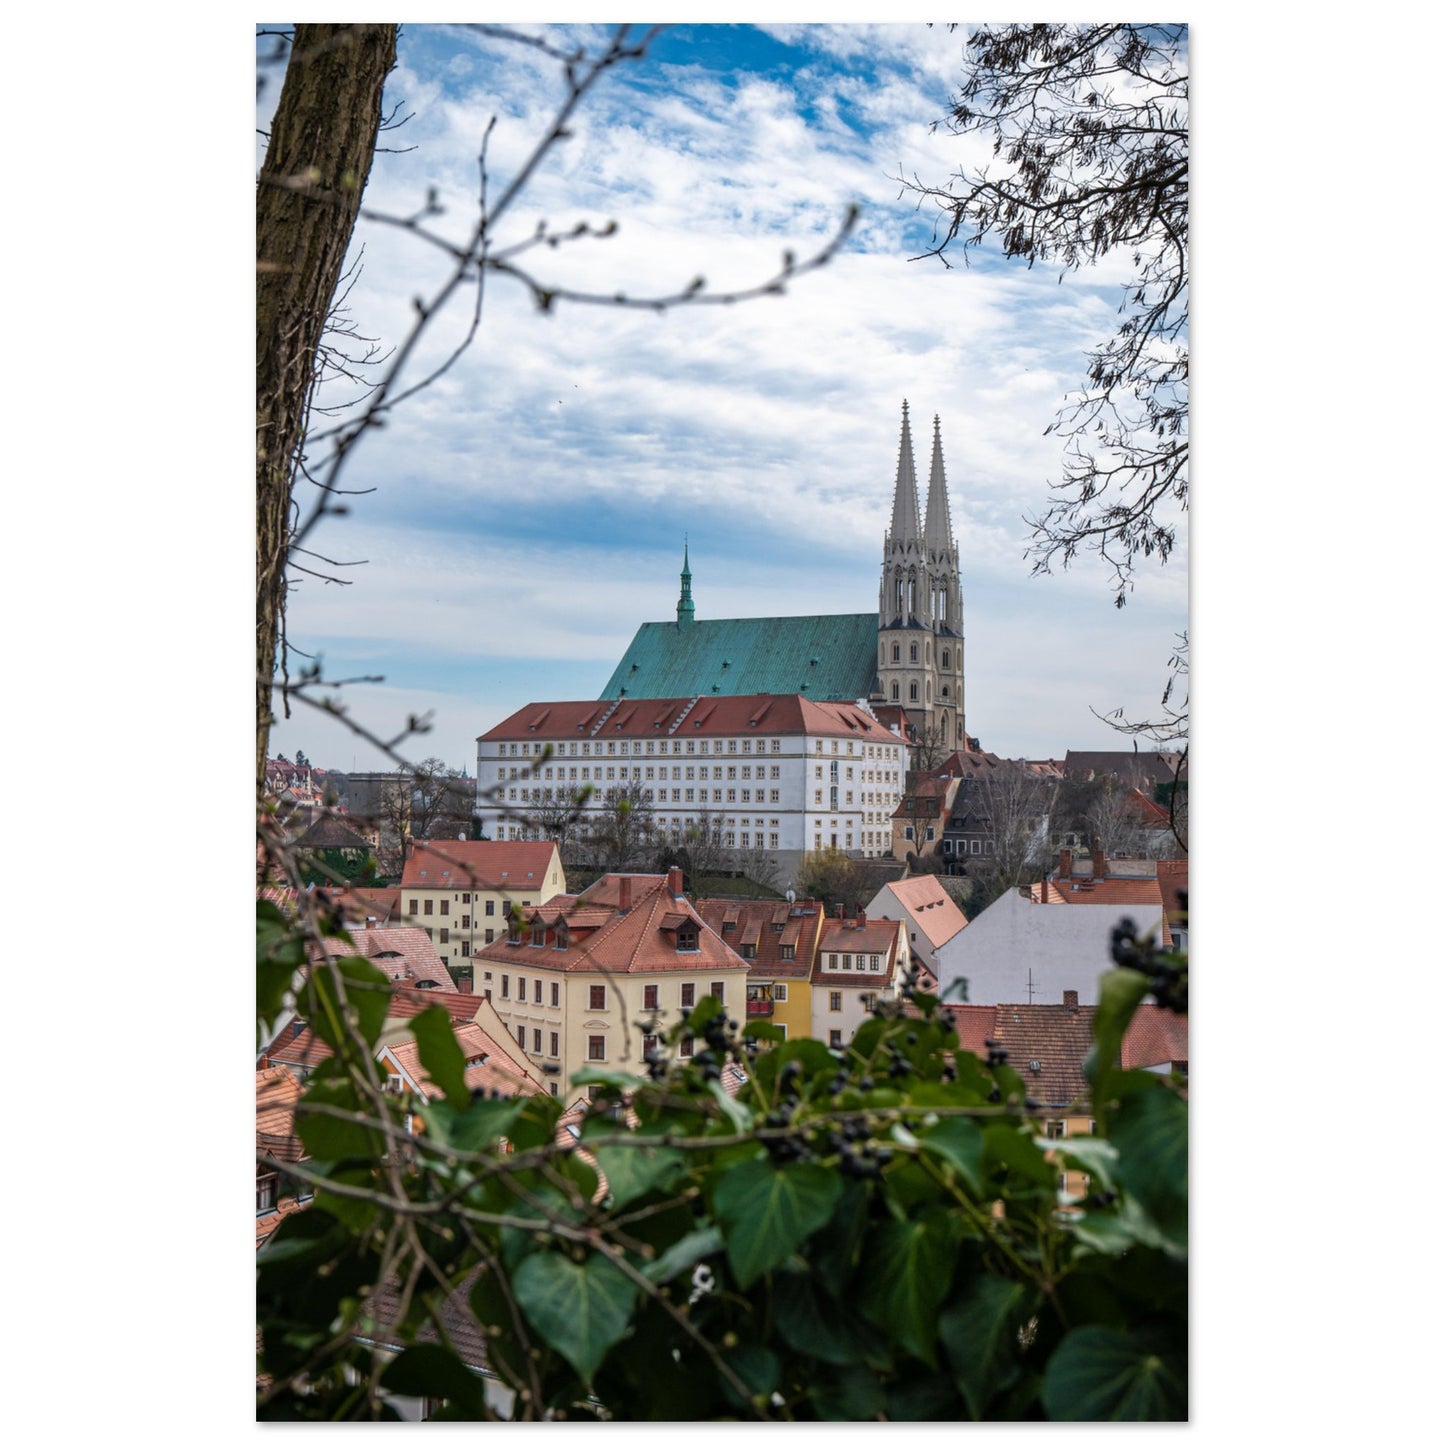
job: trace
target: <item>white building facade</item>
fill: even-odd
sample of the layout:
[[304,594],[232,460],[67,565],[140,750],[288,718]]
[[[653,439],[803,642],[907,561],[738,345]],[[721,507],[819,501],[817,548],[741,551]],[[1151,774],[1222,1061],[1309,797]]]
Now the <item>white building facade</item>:
[[545,810],[590,789],[581,818],[598,817],[610,790],[635,784],[642,788],[659,833],[679,843],[705,822],[721,832],[724,848],[772,853],[787,877],[804,851],[831,846],[859,856],[885,856],[891,851],[891,816],[902,794],[907,765],[907,740],[880,722],[865,703],[814,702],[803,696],[765,695],[532,703],[477,739],[478,817],[485,834],[503,840],[545,837]]

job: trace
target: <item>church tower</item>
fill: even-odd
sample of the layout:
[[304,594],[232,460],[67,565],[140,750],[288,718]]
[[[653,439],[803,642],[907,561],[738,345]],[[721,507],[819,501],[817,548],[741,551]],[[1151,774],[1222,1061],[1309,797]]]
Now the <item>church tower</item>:
[[925,519],[921,525],[908,405],[904,402],[891,525],[885,539],[879,610],[878,676],[882,702],[902,706],[919,739],[937,740],[947,753],[964,746],[962,607],[957,548],[953,537],[942,452],[940,422],[936,416]]

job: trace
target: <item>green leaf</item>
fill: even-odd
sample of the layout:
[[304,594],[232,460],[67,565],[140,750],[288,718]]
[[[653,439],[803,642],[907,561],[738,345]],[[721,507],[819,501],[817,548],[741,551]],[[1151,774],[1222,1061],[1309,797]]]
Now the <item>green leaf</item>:
[[624,1090],[635,1090],[641,1081],[638,1076],[622,1071],[588,1067],[579,1071],[572,1076],[571,1083],[575,1086],[609,1086]]
[[883,1389],[871,1373],[853,1370],[846,1373],[835,1373],[816,1382],[808,1392],[820,1420],[855,1421],[859,1420],[874,1421],[882,1418],[886,1403]]
[[432,1005],[413,1017],[407,1027],[417,1040],[419,1058],[431,1081],[443,1089],[449,1103],[457,1110],[465,1109],[470,1099],[470,1091],[465,1082],[465,1057],[457,1042],[450,1015],[441,1005]]
[[684,1158],[680,1151],[644,1146],[634,1147],[598,1145],[591,1147],[606,1182],[615,1210],[654,1190],[665,1188],[685,1167]]
[[660,1256],[643,1267],[642,1272],[649,1281],[659,1285],[667,1283],[684,1272],[690,1272],[701,1260],[723,1249],[724,1243],[721,1232],[714,1226],[708,1226],[684,1236],[664,1251]]
[[808,1274],[779,1274],[773,1284],[774,1325],[792,1350],[828,1364],[845,1367],[866,1365],[875,1369],[886,1369],[890,1362],[886,1343],[850,1309],[840,1309],[836,1301],[820,1293]]
[[1048,1162],[1034,1142],[1034,1136],[1007,1122],[991,1123],[984,1132],[984,1169],[991,1175],[1000,1168],[1008,1170],[1010,1184],[1015,1187],[1055,1190],[1057,1182],[1057,1168]]
[[1095,1118],[1103,1118],[1103,1105],[1109,1096],[1109,1077],[1116,1069],[1124,1033],[1139,1004],[1148,992],[1149,984],[1147,976],[1134,969],[1114,969],[1101,976],[1098,1001],[1093,1023],[1094,1044],[1085,1060],[1084,1072],[1092,1087]]
[[603,1255],[593,1254],[580,1266],[555,1249],[526,1256],[512,1277],[516,1302],[543,1339],[571,1363],[589,1389],[595,1373],[609,1349],[625,1335],[638,1289]]
[[747,1388],[748,1398],[743,1400],[725,1377],[719,1377],[727,1396],[739,1407],[748,1408],[751,1401],[765,1406],[780,1382],[781,1372],[777,1356],[771,1351],[755,1344],[744,1344],[724,1355],[724,1360]]
[[730,1264],[740,1287],[746,1289],[762,1274],[787,1260],[802,1241],[827,1221],[842,1186],[837,1174],[816,1164],[800,1163],[777,1169],[767,1160],[755,1158],[728,1169],[715,1187],[714,1208],[723,1229]]
[[408,1347],[387,1366],[379,1381],[381,1387],[390,1393],[416,1398],[444,1398],[456,1412],[454,1418],[477,1420],[485,1418],[484,1390],[483,1381],[451,1351],[438,1344],[420,1344]]
[[384,1137],[380,1130],[362,1123],[308,1111],[308,1105],[322,1104],[353,1113],[364,1113],[356,1091],[349,1081],[317,1082],[313,1079],[301,1100],[296,1114],[296,1132],[313,1160],[321,1161],[347,1159],[380,1159],[385,1153]]
[[742,1032],[743,1039],[755,1039],[761,1042],[779,1044],[786,1040],[786,1031],[779,1026],[760,1019],[747,1023]]
[[464,1111],[455,1116],[450,1125],[449,1140],[451,1147],[465,1152],[481,1152],[494,1148],[506,1137],[524,1108],[524,1098],[510,1099],[474,1099],[469,1101]]
[[1118,1152],[1114,1144],[1104,1138],[1076,1135],[1063,1140],[1039,1141],[1056,1154],[1061,1163],[1089,1174],[1103,1190],[1114,1189]]
[[973,1277],[964,1291],[939,1319],[939,1335],[952,1365],[952,1375],[974,1420],[982,1420],[993,1395],[1011,1386],[1018,1377],[1018,1326],[1027,1315],[1034,1292],[1023,1284],[986,1272]]
[[686,1017],[686,1027],[699,1037],[704,1033],[708,1024],[722,1013],[724,1008],[723,1002],[710,993],[703,996]]
[[1051,1357],[1044,1378],[1042,1396],[1045,1411],[1052,1421],[1181,1421],[1187,1419],[1187,1368],[1182,1349],[1157,1331],[1136,1330],[1126,1334],[1102,1325],[1087,1325],[1070,1331]]
[[271,902],[258,901],[256,908],[256,961],[257,1015],[269,1024],[279,1013],[292,989],[298,970],[305,964],[305,950],[303,940],[291,921]]
[[317,1036],[329,1044],[339,1057],[349,1057],[355,1052],[346,1023],[348,1018],[368,1048],[374,1048],[387,1015],[391,986],[383,973],[367,960],[357,957],[331,959],[312,968],[311,979],[316,998],[310,1022]]
[[889,1220],[873,1229],[865,1256],[860,1304],[863,1314],[911,1353],[933,1367],[939,1308],[948,1292],[957,1255],[957,1243],[943,1215],[933,1214],[914,1220]]
[[1187,1241],[1188,1205],[1188,1108],[1184,1100],[1169,1087],[1161,1085],[1129,1094],[1120,1103],[1110,1127],[1110,1138],[1118,1150],[1117,1175],[1125,1190],[1145,1209],[1168,1241],[1181,1248]]
[[717,1080],[712,1080],[709,1087],[710,1091],[726,1118],[736,1132],[743,1133],[749,1130],[753,1121],[752,1114],[745,1105],[731,1096],[727,1092]]
[[944,1120],[916,1137],[920,1148],[943,1159],[957,1171],[974,1194],[984,1193],[983,1163],[984,1133],[972,1119],[956,1116]]

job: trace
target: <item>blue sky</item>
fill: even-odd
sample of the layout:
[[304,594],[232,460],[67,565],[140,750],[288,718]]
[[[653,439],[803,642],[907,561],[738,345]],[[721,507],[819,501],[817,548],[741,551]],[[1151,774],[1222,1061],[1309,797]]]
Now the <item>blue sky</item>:
[[[918,258],[932,219],[900,192],[899,173],[936,181],[979,153],[974,142],[930,132],[959,77],[962,33],[910,26],[678,26],[663,32],[645,59],[606,76],[531,182],[501,234],[521,239],[536,225],[619,224],[612,239],[574,242],[534,261],[543,280],[605,294],[671,292],[701,273],[712,290],[752,285],[772,275],[785,248],[805,257],[827,241],[849,203],[862,208],[857,232],[833,264],[790,285],[786,298],[657,314],[563,304],[542,316],[515,283],[489,281],[478,341],[449,373],[359,448],[345,485],[369,490],[314,538],[318,552],[349,562],[346,588],[304,580],[291,600],[290,637],[334,678],[379,673],[386,682],[345,691],[355,717],[389,736],[409,713],[433,713],[433,732],[411,748],[472,768],[475,736],[529,700],[596,696],[639,623],[672,615],[684,534],[689,537],[699,618],[873,610],[904,398],[911,402],[919,467],[926,472],[932,415],[939,414],[965,593],[967,727],[989,749],[1036,757],[1118,741],[1090,710],[1151,711],[1188,608],[1188,539],[1164,570],[1146,566],[1126,609],[1115,610],[1105,571],[1088,557],[1054,577],[1030,578],[1024,515],[1044,506],[1061,445],[1043,431],[1082,374],[1085,350],[1113,330],[1124,265],[1065,277],[978,252],[968,268]],[[475,209],[479,142],[495,114],[487,164],[494,197],[544,131],[561,93],[556,63],[533,50],[448,26],[406,26],[387,98],[412,116],[374,166],[365,206],[388,216],[412,213],[433,186],[446,209],[436,229],[462,237]],[[362,221],[363,269],[349,299],[359,329],[390,344],[406,333],[413,296],[430,294],[444,274],[438,254],[398,228]],[[330,721],[301,712],[276,728],[271,748],[344,769],[382,764]],[[452,347],[468,321],[465,301],[428,338],[413,376]],[[603,30],[574,25],[546,30],[553,43],[599,44]],[[262,89],[261,126],[280,81]]]

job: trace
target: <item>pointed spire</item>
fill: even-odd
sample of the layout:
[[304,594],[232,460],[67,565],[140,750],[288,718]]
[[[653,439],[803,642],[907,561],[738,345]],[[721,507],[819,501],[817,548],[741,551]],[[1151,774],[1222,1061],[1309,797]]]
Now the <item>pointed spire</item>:
[[889,533],[889,543],[897,544],[920,536],[919,515],[914,458],[909,421],[908,404],[904,399],[899,454],[892,515]]
[[691,624],[694,620],[694,605],[691,593],[691,584],[692,576],[689,563],[687,538],[685,533],[684,565],[681,575],[681,590],[677,608],[677,622],[679,626]]
[[937,557],[954,549],[954,545],[941,442],[940,418],[935,414],[933,445],[924,537],[927,550],[931,556]]

